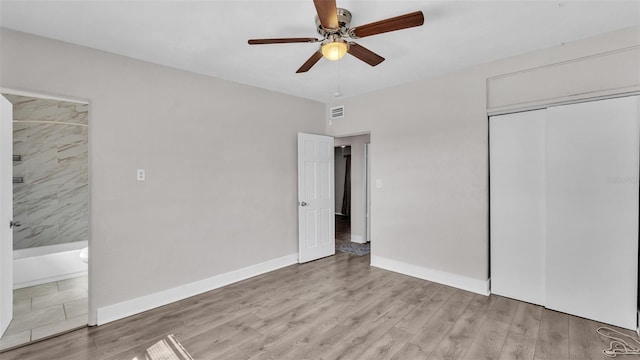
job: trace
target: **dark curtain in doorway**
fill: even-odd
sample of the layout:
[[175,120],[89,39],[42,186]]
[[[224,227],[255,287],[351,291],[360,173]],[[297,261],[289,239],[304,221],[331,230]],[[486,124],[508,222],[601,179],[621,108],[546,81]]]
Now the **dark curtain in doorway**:
[[345,215],[350,215],[351,191],[351,178],[350,174],[351,162],[351,156],[346,154],[345,159],[346,166],[345,173],[344,188],[342,204],[341,213]]

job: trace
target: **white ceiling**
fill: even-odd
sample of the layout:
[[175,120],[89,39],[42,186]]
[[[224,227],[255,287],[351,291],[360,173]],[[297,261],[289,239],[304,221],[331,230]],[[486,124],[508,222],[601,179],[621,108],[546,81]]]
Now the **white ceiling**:
[[248,38],[317,37],[314,24],[315,10],[312,0],[270,1],[36,1],[13,1],[1,0],[0,5],[0,26],[69,42],[160,64],[324,102],[332,100],[339,86],[344,97],[356,95],[547,47],[627,27],[640,25],[640,0],[626,1],[407,1],[400,0],[372,1],[337,0],[338,6],[349,10],[353,13],[352,27],[418,10],[425,12],[425,26],[359,39],[358,43],[387,59],[374,68],[349,55],[337,63],[322,59],[306,74],[294,73],[317,50],[318,44],[281,44],[248,46]]

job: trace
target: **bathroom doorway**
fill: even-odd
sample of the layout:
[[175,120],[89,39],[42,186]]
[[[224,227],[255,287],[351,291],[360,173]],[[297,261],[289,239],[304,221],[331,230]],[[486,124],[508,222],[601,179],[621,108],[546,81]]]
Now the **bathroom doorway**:
[[7,330],[0,339],[0,352],[88,325],[88,261],[89,217],[88,133],[89,103],[10,93],[1,94],[13,105],[13,222],[13,318]]

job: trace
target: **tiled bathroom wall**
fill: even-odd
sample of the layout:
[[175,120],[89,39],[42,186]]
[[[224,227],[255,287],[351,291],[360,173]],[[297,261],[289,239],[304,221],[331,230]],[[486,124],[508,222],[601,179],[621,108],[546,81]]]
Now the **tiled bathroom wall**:
[[[88,239],[88,105],[82,104],[11,95],[5,95],[13,105],[13,152],[22,158],[17,161],[14,157],[13,168],[14,221],[19,221],[22,225],[14,229],[14,250],[60,244]],[[15,183],[21,179],[24,183]]]

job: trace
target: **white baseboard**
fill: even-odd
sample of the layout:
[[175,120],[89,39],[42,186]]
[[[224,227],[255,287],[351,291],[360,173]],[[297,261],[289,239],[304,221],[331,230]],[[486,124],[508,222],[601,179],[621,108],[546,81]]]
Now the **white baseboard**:
[[14,289],[22,288],[70,278],[79,276],[86,275],[88,271],[88,266],[80,259],[79,254],[81,250],[73,250],[42,255],[18,258],[14,259],[13,264],[13,283]]
[[353,235],[352,233],[350,240],[351,242],[360,243],[366,243],[366,242],[363,236],[359,235]]
[[298,254],[296,253],[222,274],[177,287],[103,307],[97,309],[97,325],[101,325],[162,306],[243,280],[268,272],[298,263]]
[[371,255],[371,265],[380,268],[410,276],[446,285],[487,296],[490,294],[489,287],[489,280],[480,280],[438,270],[431,269],[387,258]]

